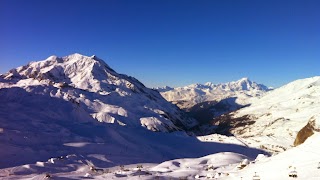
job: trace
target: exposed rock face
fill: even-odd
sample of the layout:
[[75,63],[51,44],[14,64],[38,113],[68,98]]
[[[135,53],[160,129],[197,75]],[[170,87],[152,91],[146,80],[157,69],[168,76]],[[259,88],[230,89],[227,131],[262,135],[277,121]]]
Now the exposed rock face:
[[302,128],[298,133],[294,142],[294,146],[297,146],[305,142],[306,138],[307,139],[314,134],[314,131],[319,132],[320,132],[320,129],[316,127],[316,121],[315,117],[312,117],[307,124],[307,125]]

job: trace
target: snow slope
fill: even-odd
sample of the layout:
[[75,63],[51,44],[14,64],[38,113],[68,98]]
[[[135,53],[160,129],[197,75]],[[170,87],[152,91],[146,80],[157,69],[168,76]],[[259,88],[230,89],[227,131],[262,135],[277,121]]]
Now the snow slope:
[[320,179],[320,134],[318,133],[309,138],[305,143],[300,146],[291,149],[272,157],[268,158],[263,158],[250,165],[246,167],[242,170],[229,176],[234,176],[222,179],[239,179],[239,177],[243,177],[243,179],[251,179],[256,171],[257,175],[259,175],[261,179],[270,179],[277,180],[290,179],[289,174],[296,170],[297,176],[298,177],[293,179],[308,180],[313,180]]
[[139,163],[159,163],[166,160],[181,158],[192,158],[220,152],[232,152],[242,154],[246,156],[254,157],[262,151],[239,145],[208,142],[202,142],[195,138],[187,135],[182,131],[167,133],[159,132],[155,133],[144,128],[132,126],[121,126],[117,124],[105,123],[101,123],[90,118],[88,114],[80,109],[73,109],[75,105],[71,103],[67,103],[62,99],[36,94],[29,93],[20,88],[10,88],[13,94],[4,94],[0,99],[5,99],[8,101],[1,101],[0,106],[0,169],[0,179],[17,179],[34,178],[43,179],[44,175],[48,173],[55,177],[67,177],[71,176],[77,179],[83,179],[87,173],[92,173],[89,169],[91,165],[100,168],[112,168],[116,169],[121,165],[127,165]]
[[[75,119],[69,118],[59,120],[55,119],[51,111],[47,111],[52,117],[45,116],[45,113],[35,112],[33,108],[29,106],[20,106],[14,107],[10,104],[10,109],[17,111],[14,113],[7,113],[1,112],[0,121],[1,125],[0,140],[0,168],[10,167],[42,161],[61,156],[71,155],[75,154],[79,158],[90,161],[96,166],[101,167],[109,167],[137,163],[152,163],[159,162],[170,159],[185,157],[197,157],[222,151],[227,151],[239,153],[249,156],[254,156],[261,151],[238,145],[215,143],[205,143],[187,135],[183,132],[165,133],[156,133],[143,128],[122,126],[114,124],[107,124],[91,122],[80,122]],[[53,107],[57,112],[61,112],[69,106]],[[1,104],[1,109],[8,110],[5,104]],[[87,165],[82,163],[80,165]]]
[[256,147],[257,147],[272,151],[282,151],[291,147],[292,147],[299,131],[311,121],[314,121],[313,129],[319,132],[320,120],[320,76],[310,78],[297,80],[277,89],[269,92],[264,96],[252,102],[251,106],[243,108],[237,111],[215,119],[213,123],[222,125],[227,124],[232,128],[230,129],[231,133]]
[[[13,102],[16,98],[18,102],[28,102],[36,108],[43,106],[34,99],[25,99],[29,96],[38,95],[44,99],[52,99],[57,100],[57,104],[49,104],[52,107],[69,104],[70,116],[77,118],[82,121],[91,121],[94,119],[99,122],[114,123],[130,126],[142,126],[153,131],[172,131],[180,129],[187,129],[196,125],[196,121],[188,117],[176,107],[162,98],[158,92],[147,88],[137,80],[135,78],[117,73],[113,70],[102,60],[95,56],[89,57],[78,54],[74,54],[62,58],[54,56],[49,57],[45,60],[37,62],[32,62],[25,66],[20,67],[11,70],[7,73],[0,76],[1,103]],[[64,119],[64,114],[53,112],[56,119]]]
[[[270,179],[274,180],[295,179],[301,180],[312,179],[320,179],[320,146],[318,142],[320,141],[320,133],[315,133],[302,145],[291,149],[274,156],[270,157],[260,154],[255,157],[245,155],[233,152],[221,152],[212,154],[198,158],[189,158],[175,159],[163,162],[159,164],[151,163],[142,163],[111,167],[105,168],[97,167],[84,158],[74,155],[69,155],[62,158],[51,158],[44,162],[38,162],[34,164],[25,165],[12,168],[0,169],[0,176],[4,179],[44,179],[46,175],[50,175],[54,179],[137,179],[161,179],[165,180],[174,179],[212,179],[229,180],[250,179],[259,180]],[[293,174],[297,174],[297,178],[288,177]],[[96,155],[91,157],[100,158]]]

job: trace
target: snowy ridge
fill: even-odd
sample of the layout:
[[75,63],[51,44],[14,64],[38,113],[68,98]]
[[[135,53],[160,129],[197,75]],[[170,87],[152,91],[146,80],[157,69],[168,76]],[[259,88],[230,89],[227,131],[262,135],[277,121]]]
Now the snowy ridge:
[[163,92],[169,91],[174,89],[174,88],[167,86],[163,86],[165,87],[161,87],[153,88],[156,90],[160,92],[160,93]]
[[[248,106],[254,98],[258,98],[263,95],[268,91],[273,90],[263,85],[251,81],[247,78],[243,78],[239,80],[227,83],[219,84],[214,84],[210,82],[203,84],[193,84],[188,86],[182,87],[174,88],[165,87],[158,90],[164,98],[176,105],[187,112],[191,116],[196,119],[199,123],[201,129],[213,119],[219,116],[239,109],[245,106]],[[202,134],[203,130],[201,130],[196,134]]]
[[[231,123],[231,133],[258,147],[272,151],[282,151],[291,147],[292,147],[299,131],[308,124],[309,121],[314,122],[313,129],[319,130],[320,120],[320,76],[310,78],[297,80],[279,88],[269,92],[264,96],[252,102],[250,106],[239,110],[228,115],[220,117],[214,120],[216,124]],[[239,126],[237,122],[240,122],[247,125]]]
[[[32,62],[25,66],[20,67],[11,70],[7,73],[0,76],[0,83],[2,103],[5,103],[14,99],[16,91],[20,91],[20,87],[25,90],[20,94],[37,94],[44,98],[58,98],[74,105],[73,111],[75,117],[90,117],[100,122],[115,123],[122,125],[137,126],[143,126],[152,131],[171,131],[181,129],[186,129],[196,125],[196,121],[186,116],[178,108],[164,100],[158,92],[147,88],[135,78],[117,73],[113,70],[102,60],[94,56],[89,57],[78,54],[74,54],[62,58],[54,56],[49,57],[45,60],[37,62]],[[17,98],[27,98],[22,96]],[[78,114],[74,111],[80,111]]]
[[[249,80],[248,78],[242,78],[242,79],[232,82],[220,84],[214,84],[210,82],[203,84],[193,84],[183,87],[178,87],[173,89],[167,88],[169,90],[165,92],[165,89],[160,89],[161,95],[169,101],[177,103],[178,106],[184,109],[189,108],[199,103],[210,101],[220,101],[227,98],[232,97],[237,97],[236,102],[241,105],[249,104],[248,99],[251,97],[257,97],[263,95],[265,92],[270,90],[269,88],[261,84],[258,84]],[[178,102],[189,102],[187,103],[180,103]]]

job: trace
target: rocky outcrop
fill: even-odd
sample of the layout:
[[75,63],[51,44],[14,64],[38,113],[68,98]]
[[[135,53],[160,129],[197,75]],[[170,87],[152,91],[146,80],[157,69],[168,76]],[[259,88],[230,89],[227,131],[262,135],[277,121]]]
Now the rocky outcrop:
[[320,129],[316,127],[316,121],[315,117],[312,117],[307,124],[307,125],[302,128],[298,133],[294,142],[294,146],[297,146],[305,142],[306,138],[307,139],[314,134],[315,130],[316,132],[320,132]]

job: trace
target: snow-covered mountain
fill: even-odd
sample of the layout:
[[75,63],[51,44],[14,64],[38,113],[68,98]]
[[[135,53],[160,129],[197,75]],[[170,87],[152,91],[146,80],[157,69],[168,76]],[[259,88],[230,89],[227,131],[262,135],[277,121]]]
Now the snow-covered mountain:
[[227,131],[249,143],[253,144],[256,147],[272,151],[282,151],[291,147],[302,143],[311,135],[316,131],[320,131],[320,76],[310,78],[297,80],[290,83],[279,88],[269,92],[259,99],[255,99],[249,107],[246,107],[226,115],[223,115],[215,119],[212,123],[219,126],[219,132]]
[[[109,175],[125,179],[132,178],[140,179],[140,175],[135,172],[129,176],[116,172],[118,167],[138,163],[157,163],[176,158],[194,158],[220,152],[232,152],[253,158],[262,151],[258,149],[246,147],[238,144],[204,143],[193,137],[188,136],[184,131],[174,131],[182,129],[187,129],[197,124],[194,119],[189,118],[177,107],[166,101],[157,91],[146,88],[137,80],[131,77],[117,73],[101,60],[95,56],[89,57],[78,54],[75,54],[61,58],[54,56],[42,61],[29,63],[28,65],[16,68],[0,76],[0,179],[43,179],[50,176],[54,179],[83,179],[87,178],[108,179],[105,175]],[[94,168],[105,168],[101,172]]]
[[214,84],[210,82],[203,84],[194,84],[187,86],[183,87],[171,88],[170,87],[158,88],[157,89],[161,94],[164,98],[178,106],[188,112],[200,122],[205,123],[222,114],[236,110],[242,107],[250,104],[252,97],[260,97],[268,91],[272,89],[264,85],[251,81],[247,78],[243,78],[237,81],[220,84]]
[[[192,128],[197,123],[188,117],[175,106],[164,100],[157,91],[146,88],[137,79],[117,73],[96,56],[89,57],[75,54],[61,58],[53,56],[43,61],[31,63],[25,66],[14,69],[0,77],[0,179],[108,179],[240,179],[251,179],[259,177],[263,179],[286,179],[290,175],[296,173],[300,179],[319,178],[319,163],[320,100],[320,76],[296,81],[270,92],[263,92],[256,98],[250,98],[251,105],[229,114],[217,117],[214,122],[217,131],[233,133],[233,137],[217,134],[202,136],[197,138],[188,136],[184,131],[175,130]],[[261,91],[252,89],[250,83],[238,83],[238,91]],[[270,158],[264,150],[280,153]],[[233,97],[220,102],[235,102],[238,97]],[[256,95],[247,93],[247,98]],[[162,131],[155,133],[149,130]],[[280,152],[289,148],[286,152]]]
[[[162,98],[158,92],[147,88],[135,78],[117,73],[112,69],[102,60],[94,56],[89,57],[78,54],[74,54],[62,58],[54,56],[49,57],[45,60],[37,62],[32,62],[27,65],[13,69],[6,73],[0,76],[1,100],[2,103],[8,103],[16,100],[23,103],[27,102],[35,108],[43,108],[41,102],[50,99],[55,99],[57,104],[50,103],[48,108],[71,105],[69,115],[81,121],[92,121],[92,119],[101,122],[132,126],[142,126],[153,131],[172,131],[180,129],[187,129],[197,124],[196,121],[188,117],[176,107]],[[56,112],[51,110],[56,119],[65,119],[65,114]],[[30,96],[36,96],[31,99]]]
[[174,88],[167,86],[163,86],[165,87],[161,87],[153,88],[160,92],[164,92],[169,91],[174,89]]
[[270,89],[264,85],[255,83],[251,81],[247,78],[243,78],[237,81],[220,84],[214,84],[210,82],[203,84],[192,84],[184,87],[170,88],[171,87],[158,88],[164,98],[171,102],[175,102],[179,105],[179,102],[188,102],[188,106],[180,106],[182,108],[188,108],[193,106],[196,104],[208,101],[220,101],[229,97],[238,97],[237,103],[241,104],[245,104],[245,100],[249,97],[253,97],[260,96]]

